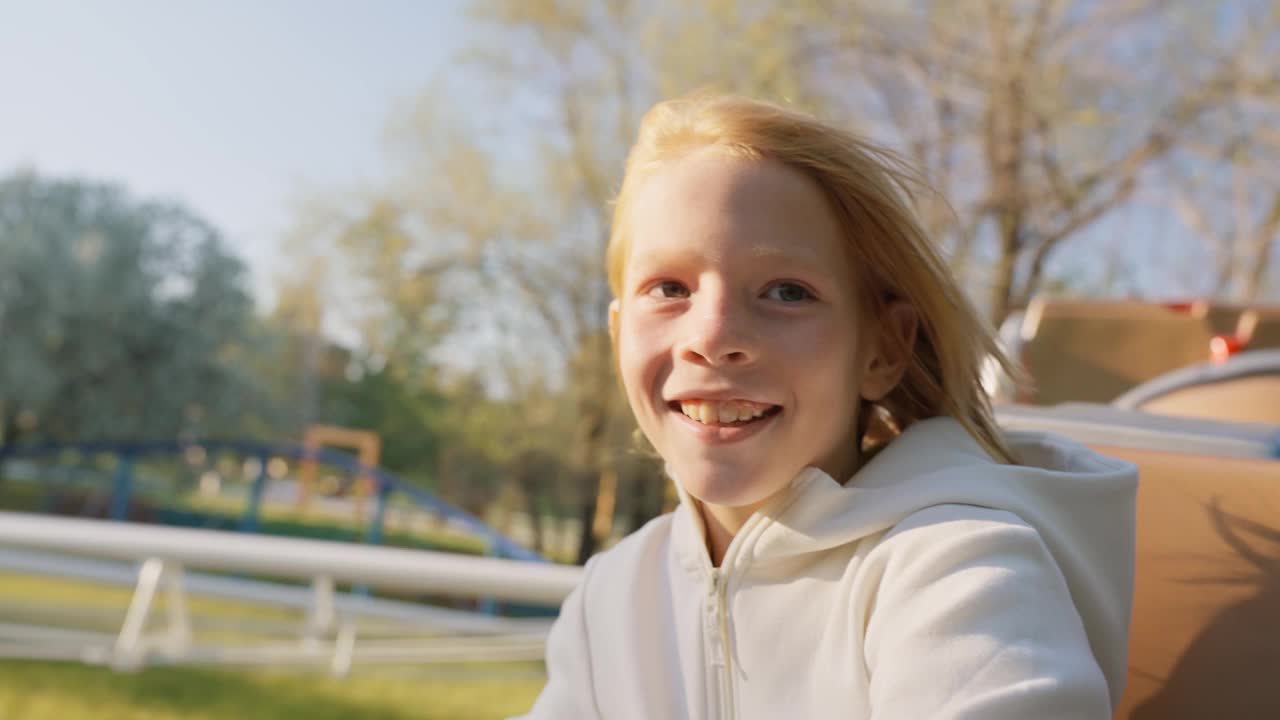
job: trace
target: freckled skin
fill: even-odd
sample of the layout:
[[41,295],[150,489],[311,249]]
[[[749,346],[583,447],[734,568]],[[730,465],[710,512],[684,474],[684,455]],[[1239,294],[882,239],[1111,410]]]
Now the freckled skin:
[[[837,219],[815,182],[780,163],[737,160],[707,147],[663,165],[637,189],[626,219],[630,242],[614,319],[622,380],[640,427],[689,492],[732,531],[807,466],[817,466],[842,482],[855,466],[857,454],[853,444],[860,378],[867,361],[858,352],[855,294]],[[668,402],[707,393],[782,406],[782,411],[741,440],[710,443]]]

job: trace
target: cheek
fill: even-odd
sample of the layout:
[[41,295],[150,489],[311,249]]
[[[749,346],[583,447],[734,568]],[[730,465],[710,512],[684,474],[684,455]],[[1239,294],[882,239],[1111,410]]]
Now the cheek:
[[837,416],[855,412],[858,378],[856,342],[848,328],[831,323],[820,323],[808,328],[793,328],[780,346],[786,348],[787,356],[784,362],[788,366],[799,391],[808,397],[811,403],[818,399],[827,411]]
[[665,354],[654,327],[624,314],[619,323],[618,345],[619,371],[629,399],[634,406],[639,400],[649,398],[656,390],[656,386],[663,367]]

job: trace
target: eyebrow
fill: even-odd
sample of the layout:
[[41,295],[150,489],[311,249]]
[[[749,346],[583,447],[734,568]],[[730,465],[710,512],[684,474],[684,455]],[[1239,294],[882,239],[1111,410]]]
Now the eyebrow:
[[[765,246],[753,246],[743,250],[744,254],[752,259],[770,261],[782,264],[800,264],[816,269],[826,269],[826,264],[815,253],[807,248],[780,248]],[[691,260],[707,261],[713,259],[710,254],[691,248],[678,246],[672,247],[668,246],[636,256],[632,260],[642,267],[674,261],[679,262]]]
[[815,252],[805,249],[782,249],[764,246],[755,246],[747,249],[747,254],[753,257],[765,259],[790,260],[802,260],[814,264],[820,264]]

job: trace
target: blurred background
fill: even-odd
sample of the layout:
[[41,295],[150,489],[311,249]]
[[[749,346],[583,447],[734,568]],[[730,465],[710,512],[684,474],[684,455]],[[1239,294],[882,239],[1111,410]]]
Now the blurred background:
[[[604,252],[612,197],[641,114],[656,100],[707,87],[790,103],[894,147],[921,167],[941,196],[921,198],[919,213],[974,299],[1037,383],[1020,391],[992,373],[992,393],[1021,403],[1108,402],[1165,372],[1267,346],[1280,294],[1280,7],[1274,1],[1040,0],[737,0],[431,0],[219,2],[0,0],[0,509],[577,564],[671,506],[666,480],[640,444],[613,375],[605,318]],[[0,713],[7,717],[243,717],[247,696],[264,717],[497,717],[526,709],[541,683],[538,663],[406,665],[340,681],[320,676],[190,668],[149,669],[120,680],[103,668],[26,660],[0,662]],[[14,562],[0,573],[0,623],[45,627],[84,621],[106,634],[135,593],[85,584],[85,573],[50,576]],[[449,607],[499,617],[548,613],[478,598]],[[112,592],[116,615],[84,620]],[[55,621],[32,616],[35,605],[61,608]]]

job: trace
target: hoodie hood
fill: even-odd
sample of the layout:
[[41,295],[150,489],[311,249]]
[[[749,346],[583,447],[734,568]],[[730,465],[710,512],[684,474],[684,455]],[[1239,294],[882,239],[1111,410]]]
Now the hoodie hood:
[[[997,463],[955,419],[938,417],[916,423],[891,442],[843,486],[817,468],[807,468],[794,479],[786,493],[756,513],[765,521],[750,524],[734,563],[740,569],[852,544],[890,529],[914,513],[936,505],[965,504],[1011,512],[1037,530],[1061,570],[1095,652],[1109,680],[1123,679],[1133,584],[1137,471],[1131,463],[1105,457],[1070,439],[1043,433],[1011,432],[1004,436],[1018,464]],[[684,506],[677,514],[676,533],[702,536],[701,520],[688,495],[676,481]],[[705,544],[695,540],[681,554],[705,550]]]

